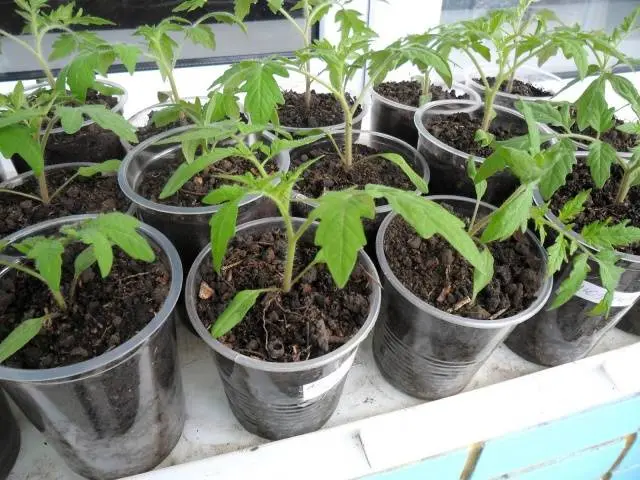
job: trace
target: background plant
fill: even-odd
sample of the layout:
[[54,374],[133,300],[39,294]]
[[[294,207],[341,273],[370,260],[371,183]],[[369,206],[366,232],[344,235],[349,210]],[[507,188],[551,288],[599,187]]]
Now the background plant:
[[[74,134],[82,128],[83,116],[88,116],[100,126],[131,142],[138,142],[133,127],[120,115],[111,111],[102,105],[67,106],[67,96],[58,89],[49,90],[41,93],[31,101],[26,97],[23,83],[18,81],[12,93],[0,96],[0,153],[8,159],[17,153],[25,160],[38,182],[39,190],[39,197],[12,190],[2,190],[5,192],[29,197],[47,204],[76,177],[75,175],[50,196],[45,174],[45,150],[53,128],[60,124],[65,133]],[[109,160],[93,167],[80,169],[77,175],[86,176],[117,171],[118,161]]]
[[[0,364],[12,356],[43,330],[49,328],[54,320],[70,309],[74,301],[80,278],[85,271],[97,264],[102,278],[108,277],[112,269],[114,258],[113,247],[117,247],[133,259],[149,262],[155,261],[155,253],[144,236],[137,232],[140,222],[133,217],[120,213],[108,213],[76,225],[62,227],[59,234],[50,236],[34,236],[10,245],[0,245],[0,254],[4,253],[12,249],[20,253],[23,257],[12,257],[5,255],[0,255],[0,265],[9,269],[29,276],[41,282],[49,290],[56,305],[56,310],[47,313],[43,316],[24,320],[0,343]],[[74,275],[66,291],[62,286],[63,258],[66,249],[75,244],[79,244],[87,246],[74,258]],[[46,311],[46,304],[41,306]]]

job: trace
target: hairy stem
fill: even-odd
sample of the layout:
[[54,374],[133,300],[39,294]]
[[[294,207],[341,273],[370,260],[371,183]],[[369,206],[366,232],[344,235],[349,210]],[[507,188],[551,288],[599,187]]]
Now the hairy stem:
[[282,220],[284,220],[288,242],[283,283],[283,291],[286,293],[290,292],[293,285],[293,272],[297,242],[296,236],[291,219],[286,208],[281,210]]
[[31,31],[36,43],[36,50],[28,43],[0,28],[0,36],[4,36],[22,47],[34,56],[41,67],[51,88],[55,89],[55,79],[44,56],[43,56],[40,43],[41,43],[38,39],[38,35],[34,31],[34,25],[32,25]]
[[619,204],[624,203],[632,186],[632,181],[635,176],[634,174],[640,166],[626,170],[619,185],[615,202]]
[[79,173],[75,172],[77,173],[74,174],[66,181],[59,187],[55,190],[53,194],[51,195],[49,200],[52,201],[58,195],[71,183],[78,177]]
[[[489,131],[490,126],[493,119],[495,98],[497,94],[497,89],[494,85],[494,88],[487,90],[485,98],[485,103],[482,124],[482,130]],[[496,81],[496,86],[500,85]]]
[[173,100],[176,104],[180,101],[180,97],[175,79],[172,71],[168,71],[167,78],[169,82],[172,94]]
[[342,94],[339,99],[343,109],[345,119],[344,138],[344,158],[343,158],[346,168],[351,168],[353,161],[353,113],[345,97]]
[[473,230],[475,222],[476,222],[477,216],[479,209],[480,203],[480,199],[478,196],[475,203],[474,210],[469,226],[468,231],[470,235]]
[[46,205],[50,204],[50,199],[48,187],[44,171],[36,176],[38,183],[40,193],[41,201]]

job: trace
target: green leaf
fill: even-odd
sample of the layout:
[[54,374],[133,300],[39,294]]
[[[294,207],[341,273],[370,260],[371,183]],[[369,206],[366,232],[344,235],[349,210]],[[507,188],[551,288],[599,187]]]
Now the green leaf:
[[588,254],[582,253],[574,257],[572,270],[568,277],[561,283],[557,290],[555,299],[554,299],[550,308],[554,309],[559,307],[571,299],[580,288],[590,269],[588,265]]
[[540,151],[540,132],[533,111],[528,102],[524,102],[520,100],[516,103],[517,108],[521,111],[525,118],[528,129],[528,134],[530,141],[529,152],[533,155]]
[[534,180],[540,177],[542,172],[540,168],[529,154],[525,151],[501,145],[496,145],[496,149],[483,163],[480,167],[475,181],[485,180],[490,176],[499,171],[506,165],[511,169],[514,174],[524,183]]
[[46,316],[29,319],[24,321],[9,334],[0,344],[0,364],[7,360],[27,344],[40,332],[45,321],[51,318],[51,315],[44,315]]
[[36,269],[44,279],[52,292],[60,292],[60,285],[62,273],[62,255],[64,251],[64,247],[60,240],[48,238],[41,238],[33,244],[27,253],[27,258],[34,260]]
[[610,225],[606,222],[597,221],[583,227],[581,234],[588,243],[596,247],[600,247],[610,249],[614,249],[621,246],[627,246],[636,243],[640,241],[640,228],[628,226],[628,220],[614,225]]
[[78,108],[62,106],[58,106],[56,109],[56,113],[60,118],[61,124],[63,129],[66,133],[71,135],[76,133],[81,129],[84,120],[83,118],[82,111]]
[[618,75],[611,74],[608,78],[614,91],[628,102],[636,115],[636,116],[640,116],[640,95],[632,82],[626,78]]
[[138,47],[134,45],[124,44],[119,43],[112,46],[117,56],[130,74],[134,74],[138,59],[142,52]]
[[88,228],[80,231],[79,234],[82,242],[93,247],[93,252],[101,273],[102,278],[106,278],[110,273],[113,263],[113,253],[111,243],[105,234],[94,228]]
[[176,106],[167,106],[153,112],[151,119],[152,123],[157,127],[161,128],[172,123],[177,121],[180,117],[182,110],[179,106],[175,105]]
[[576,110],[576,118],[579,129],[582,131],[589,125],[598,132],[602,133],[608,130],[613,126],[614,120],[614,109],[609,108],[605,99],[605,86],[603,78],[598,78],[590,84],[575,104]]
[[153,262],[156,257],[154,252],[146,238],[136,231],[141,223],[134,217],[118,212],[112,212],[114,213],[102,214],[88,223],[89,228],[95,226],[101,232],[108,237],[111,242],[119,247],[131,258],[147,262]]
[[224,335],[232,329],[243,320],[247,313],[254,305],[259,297],[265,292],[270,291],[267,289],[260,289],[258,290],[246,290],[238,292],[222,314],[217,318],[211,329],[211,335],[217,339]]
[[565,183],[567,175],[572,171],[573,167],[577,162],[575,155],[575,145],[570,139],[562,139],[543,152],[543,161],[544,159],[543,172],[539,184],[539,190],[544,199],[547,200]]
[[534,184],[521,185],[503,204],[499,209],[491,214],[491,218],[481,237],[482,243],[488,243],[492,241],[502,241],[507,239],[518,229],[525,233],[527,227],[527,223],[530,217],[530,212],[533,202],[533,193],[535,188]]
[[87,92],[94,84],[96,75],[95,70],[97,64],[97,60],[94,56],[86,54],[88,55],[80,55],[67,65],[67,83],[71,91],[76,98],[83,102],[85,101]]
[[474,186],[477,200],[481,200],[486,192],[488,185],[486,180],[481,180],[476,183],[475,184],[475,180],[477,175],[476,160],[473,156],[469,156],[467,160],[467,174],[472,181],[474,182]]
[[75,258],[74,263],[74,277],[79,278],[83,272],[87,270],[93,266],[97,261],[94,251],[93,247],[87,247]]
[[215,36],[212,30],[208,25],[202,24],[198,24],[186,30],[186,36],[193,44],[200,45],[212,50],[216,49],[216,43]]
[[210,230],[213,266],[215,271],[220,274],[222,266],[229,242],[235,233],[238,211],[238,199],[234,201],[229,201],[221,206],[217,212],[212,217],[210,221]]
[[[535,120],[540,123],[556,126],[565,126],[567,129],[571,126],[566,124],[562,114],[559,109],[559,105],[553,103],[548,101],[541,101],[539,102],[526,102],[527,107],[531,112]],[[522,112],[521,105],[516,104],[517,108]]]
[[102,128],[112,131],[121,138],[132,143],[137,143],[138,139],[136,135],[136,128],[128,122],[121,114],[113,112],[101,105],[85,105],[79,108],[82,112],[88,116]]
[[35,176],[39,176],[43,173],[44,167],[44,160],[40,144],[34,139],[34,135],[30,128],[24,125],[11,125],[6,127],[0,128],[0,152],[6,158],[10,158],[15,154],[20,155],[30,167]]
[[568,242],[563,235],[558,235],[554,244],[547,249],[548,255],[547,275],[550,277],[554,275],[558,271],[559,271],[564,262],[568,262],[567,253]]
[[608,291],[603,298],[590,313],[596,315],[608,316],[614,296],[616,288],[625,269],[615,266],[617,259],[615,252],[604,250],[597,254],[599,269],[599,274],[603,287]]
[[634,135],[640,135],[640,122],[633,122],[631,123],[627,123],[620,125],[616,127],[617,130],[622,132]]
[[424,194],[428,193],[428,188],[427,184],[422,177],[419,176],[411,167],[401,155],[394,153],[382,153],[376,155],[387,160],[391,162],[400,168],[416,187],[420,192]]
[[195,175],[203,171],[208,167],[221,160],[230,157],[237,153],[234,148],[217,148],[211,152],[203,155],[197,158],[191,163],[182,163],[174,172],[165,185],[159,196],[160,199],[165,199],[176,193],[181,188]]
[[247,79],[245,87],[246,95],[244,105],[245,109],[250,116],[253,122],[257,124],[264,124],[269,123],[274,116],[276,105],[284,103],[284,98],[277,82],[274,76],[283,73],[269,65],[258,65]]
[[565,225],[574,220],[584,209],[584,204],[590,196],[591,190],[585,190],[579,193],[574,197],[565,203],[561,209],[558,216],[559,220]]
[[249,14],[251,6],[256,4],[258,0],[235,0],[234,5],[234,12],[237,17],[242,20]]
[[245,196],[247,192],[245,187],[238,185],[223,185],[205,196],[202,200],[203,203],[215,205],[227,202],[238,201]]
[[370,195],[358,190],[344,190],[346,191],[327,192],[317,199],[317,207],[311,212],[310,217],[319,219],[320,223],[315,233],[315,245],[322,247],[318,254],[326,264],[334,280],[339,288],[343,288],[347,283],[356,263],[359,250],[367,243],[361,218],[373,219],[375,215],[375,205]]
[[482,268],[474,268],[473,279],[473,295],[472,299],[474,302],[479,292],[487,286],[492,280],[494,273],[494,260],[490,251],[488,248],[484,248],[481,252],[480,259],[483,263]]
[[103,162],[89,166],[80,167],[77,172],[79,176],[86,177],[91,177],[100,174],[115,173],[118,171],[122,161],[115,159],[111,160],[107,160]]
[[54,61],[68,56],[73,53],[77,46],[76,38],[72,35],[67,33],[61,33],[52,44],[52,51],[49,57],[49,61]]
[[598,188],[602,188],[610,176],[611,171],[611,167],[615,162],[616,164],[617,156],[615,149],[607,143],[598,140],[593,142],[589,145],[589,152],[586,161],[590,169],[591,175],[595,184]]

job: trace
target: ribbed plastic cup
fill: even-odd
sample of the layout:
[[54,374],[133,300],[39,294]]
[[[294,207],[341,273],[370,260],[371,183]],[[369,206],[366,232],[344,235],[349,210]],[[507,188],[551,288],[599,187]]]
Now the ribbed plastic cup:
[[[601,300],[606,292],[599,277],[599,266],[590,261],[589,265],[591,269],[578,292],[567,302],[557,309],[549,310],[551,302],[555,296],[555,291],[550,299],[549,304],[528,322],[517,327],[505,342],[508,347],[523,358],[538,364],[548,366],[556,366],[584,358],[600,341],[606,333],[624,319],[638,303],[640,296],[640,256],[622,253],[618,253],[621,259],[616,264],[624,270],[617,286],[609,316],[593,315],[589,313]],[[567,264],[555,277],[556,290],[571,271],[571,265]],[[582,244],[596,251],[577,232],[569,231],[569,235]],[[546,217],[561,228],[565,228],[556,216],[549,212]],[[544,201],[539,192],[535,192],[534,199],[537,205],[542,205]],[[578,152],[578,156],[586,156],[584,152]],[[638,319],[632,315],[629,319]]]
[[[200,254],[194,263],[187,277],[185,296],[188,315],[197,333],[211,349],[231,410],[242,425],[250,432],[269,439],[280,439],[315,431],[324,425],[336,409],[349,370],[356,355],[359,346],[372,329],[378,315],[381,295],[377,272],[368,256],[361,250],[359,260],[371,277],[370,307],[368,317],[356,335],[338,349],[315,359],[291,363],[269,362],[249,357],[236,352],[213,338],[198,316],[196,302],[205,259],[209,258],[211,249],[207,246]],[[284,227],[281,218],[266,218],[238,226],[236,233]],[[309,239],[317,226],[313,225],[306,233],[304,239]],[[305,219],[294,219],[295,225],[299,226]]]
[[[181,436],[185,417],[181,373],[177,359],[177,346],[174,313],[182,285],[182,267],[176,250],[166,237],[149,225],[141,225],[140,232],[161,251],[158,256],[171,273],[168,295],[155,317],[131,339],[102,355],[76,364],[48,369],[28,370],[0,366],[0,384],[73,471],[90,479],[112,479],[144,472],[153,468],[169,454]],[[58,231],[60,227],[96,217],[94,215],[79,215],[53,220],[29,227],[3,240],[10,244],[35,235],[51,235]],[[8,269],[3,269],[0,276],[11,274]]]
[[[516,79],[544,89],[552,93],[552,95],[539,97],[533,97],[517,95],[500,91],[496,95],[496,104],[510,108],[515,108],[515,103],[519,100],[530,102],[552,100],[557,91],[561,89],[563,83],[561,78],[549,72],[531,65],[523,65],[516,70]],[[482,83],[476,80],[479,76],[478,72],[474,69],[469,69],[466,74],[466,84],[480,94],[484,98],[486,94],[486,89]],[[498,70],[496,66],[490,65],[482,68],[487,76],[495,76]]]
[[[525,323],[545,305],[552,288],[552,280],[547,278],[538,291],[536,300],[526,309],[510,317],[494,320],[484,320],[460,317],[443,311],[420,299],[401,283],[390,268],[385,251],[385,236],[387,229],[396,216],[392,214],[385,219],[378,233],[376,250],[384,281],[382,305],[373,338],[373,351],[376,362],[384,377],[396,388],[412,396],[430,400],[438,399],[457,394],[469,384],[473,376],[516,325]],[[428,198],[439,203],[446,203],[462,216],[471,218],[474,208],[474,200],[455,196],[434,196]],[[546,258],[545,252],[533,234],[527,231],[528,237],[537,248],[541,258]],[[479,212],[481,218],[496,209],[492,206],[482,202]]]
[[[416,146],[418,142],[418,131],[414,122],[414,117],[418,107],[411,106],[402,104],[389,99],[379,94],[373,88],[372,93],[371,120],[371,130],[389,135],[402,140],[412,146]],[[465,94],[469,96],[468,100],[478,104],[481,102],[480,96],[475,90],[461,83],[454,83],[451,88],[458,97]],[[449,88],[445,85],[441,85],[445,89]]]
[[[465,197],[475,198],[475,187],[467,173],[467,161],[471,155],[445,143],[434,136],[427,130],[426,125],[439,117],[461,113],[465,113],[475,118],[482,118],[483,112],[483,105],[467,100],[443,100],[428,103],[416,111],[414,119],[415,125],[419,133],[418,150],[428,162],[431,172],[430,193],[437,195],[457,195]],[[490,177],[487,181],[488,185],[484,200],[490,204],[501,205],[515,190],[519,184],[519,180],[506,169]],[[526,123],[523,116],[519,112],[502,106],[495,105],[496,117],[492,123],[499,127],[506,127],[515,123],[521,123],[526,130]],[[485,159],[484,157],[473,156],[478,168]],[[547,126],[538,124],[542,133],[551,133]]]
[[2,390],[0,390],[0,479],[6,479],[15,463],[20,450],[21,438],[19,428]]

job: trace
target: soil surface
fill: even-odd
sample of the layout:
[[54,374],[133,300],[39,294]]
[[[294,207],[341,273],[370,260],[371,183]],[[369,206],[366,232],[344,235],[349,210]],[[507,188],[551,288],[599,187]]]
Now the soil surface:
[[[555,94],[552,92],[527,82],[525,82],[515,79],[512,86],[511,92],[506,92],[507,82],[505,80],[500,87],[501,92],[509,93],[515,95],[527,97],[534,97],[538,98],[545,97],[549,97]],[[487,77],[488,83],[493,87],[495,84],[495,77]],[[481,79],[475,79],[473,80],[481,84]]]
[[[285,104],[278,106],[278,117],[282,126],[297,128],[314,128],[325,127],[344,123],[344,114],[342,108],[333,95],[325,93],[317,93],[313,89],[311,92],[311,107],[308,112],[304,102],[304,94],[292,91],[284,91],[283,94],[285,100]],[[351,105],[355,101],[351,96],[347,94],[347,99]],[[362,112],[361,108],[359,108],[356,116]]]
[[[143,197],[160,204],[182,207],[196,207],[207,206],[200,201],[207,194],[225,184],[234,183],[215,177],[220,174],[233,175],[241,175],[251,171],[256,177],[259,173],[252,163],[245,159],[235,157],[231,157],[215,163],[204,171],[190,180],[177,192],[172,196],[165,199],[159,199],[159,195],[167,182],[182,162],[182,158],[176,158],[148,170],[144,172],[138,191]],[[277,166],[271,162],[264,167],[270,173],[275,171]]]
[[[494,150],[490,147],[484,147],[475,141],[475,134],[477,130],[481,129],[482,119],[472,117],[466,113],[454,113],[456,114],[435,116],[431,117],[428,124],[425,124],[425,128],[435,137],[444,143],[466,153],[485,158],[491,155]],[[515,121],[505,126],[499,125],[494,121],[488,130],[496,137],[496,140],[505,140],[519,136],[524,135],[528,133],[526,125],[523,121]]]
[[[355,335],[365,322],[369,313],[370,278],[362,266],[357,265],[345,289],[338,289],[324,265],[318,265],[308,271],[289,293],[268,293],[261,296],[242,322],[219,340],[228,347],[241,354],[272,362],[296,362],[315,358],[337,349]],[[241,233],[232,240],[223,267],[223,277],[219,276],[213,271],[209,255],[201,268],[203,275],[197,306],[198,313],[207,330],[222,313],[237,291],[271,287],[281,285],[287,246],[286,235],[279,229],[274,228],[261,233]],[[311,262],[318,250],[311,242],[301,241],[298,245],[294,275]]]
[[[578,232],[586,225],[598,220],[603,221],[610,218],[613,224],[629,219],[629,226],[640,227],[640,187],[631,188],[625,202],[619,204],[615,202],[618,188],[622,175],[622,170],[617,165],[613,165],[611,178],[607,181],[602,189],[598,189],[593,182],[587,163],[580,162],[567,177],[566,182],[551,198],[550,208],[556,215],[565,203],[582,191],[591,189],[590,199],[586,200],[584,210],[574,221],[575,226],[573,230]],[[619,251],[640,255],[640,242],[626,247],[619,247]]]
[[[402,81],[398,82],[385,82],[375,87],[375,91],[382,96],[398,103],[416,108],[420,106],[420,98],[422,91],[420,83],[416,81]],[[431,99],[433,101],[445,100],[466,99],[470,98],[467,94],[457,95],[454,89],[446,90],[439,86],[433,85],[430,87]]]
[[[78,177],[58,195],[54,198],[52,203],[48,205],[18,195],[0,192],[0,239],[27,226],[53,218],[58,218],[70,215],[93,213],[105,213],[115,211],[126,211],[129,206],[129,202],[119,189],[117,183],[117,177],[113,175],[105,176],[97,175],[89,178]],[[50,196],[60,186],[74,174],[77,168],[53,171],[47,174],[47,179]],[[16,191],[38,195],[39,191],[36,180],[32,176],[21,185],[15,188]]]
[[[623,132],[616,130],[616,127],[626,123],[616,117],[614,127],[600,135],[600,139],[614,147],[615,150],[619,152],[629,152],[636,146],[640,145],[640,136]],[[575,122],[571,129],[573,133],[586,135],[593,138],[597,137],[597,132],[592,127],[588,127],[581,132]],[[550,126],[557,131],[564,131],[561,127]]]
[[[96,357],[122,344],[131,338],[151,321],[164,302],[169,291],[170,273],[159,261],[150,264],[130,259],[116,247],[112,272],[106,279],[102,279],[96,266],[81,275],[74,300],[65,312],[61,311],[41,282],[21,273],[10,273],[0,278],[0,340],[4,339],[16,326],[26,319],[42,316],[47,312],[52,312],[56,315],[42,331],[21,350],[6,362],[7,366],[26,369],[44,369],[72,364]],[[69,291],[74,272],[73,261],[83,247],[77,244],[67,249],[63,257],[62,294],[69,300]]]
[[161,133],[177,128],[189,125],[193,123],[187,118],[177,120],[161,127],[157,127],[152,121],[153,113],[150,113],[148,123],[143,127],[137,128],[136,132],[139,142],[141,142]]
[[347,169],[333,148],[313,147],[306,149],[305,153],[292,151],[291,163],[294,168],[310,159],[325,155],[311,167],[305,171],[301,179],[296,185],[297,190],[309,197],[316,198],[320,196],[327,190],[339,190],[351,187],[363,187],[368,184],[379,184],[409,190],[416,190],[414,186],[400,168],[387,160],[378,157],[366,158],[382,152],[364,145],[354,144],[354,155],[352,168]]
[[390,225],[385,236],[385,253],[391,269],[402,284],[418,297],[441,310],[463,317],[487,320],[509,317],[528,308],[537,297],[537,292],[544,280],[544,263],[531,241],[521,234],[503,242],[490,243],[490,247],[495,263],[495,275],[491,282],[478,296],[474,304],[470,302],[473,289],[473,268],[447,242],[437,235],[427,240],[423,239],[401,218],[397,217]]

